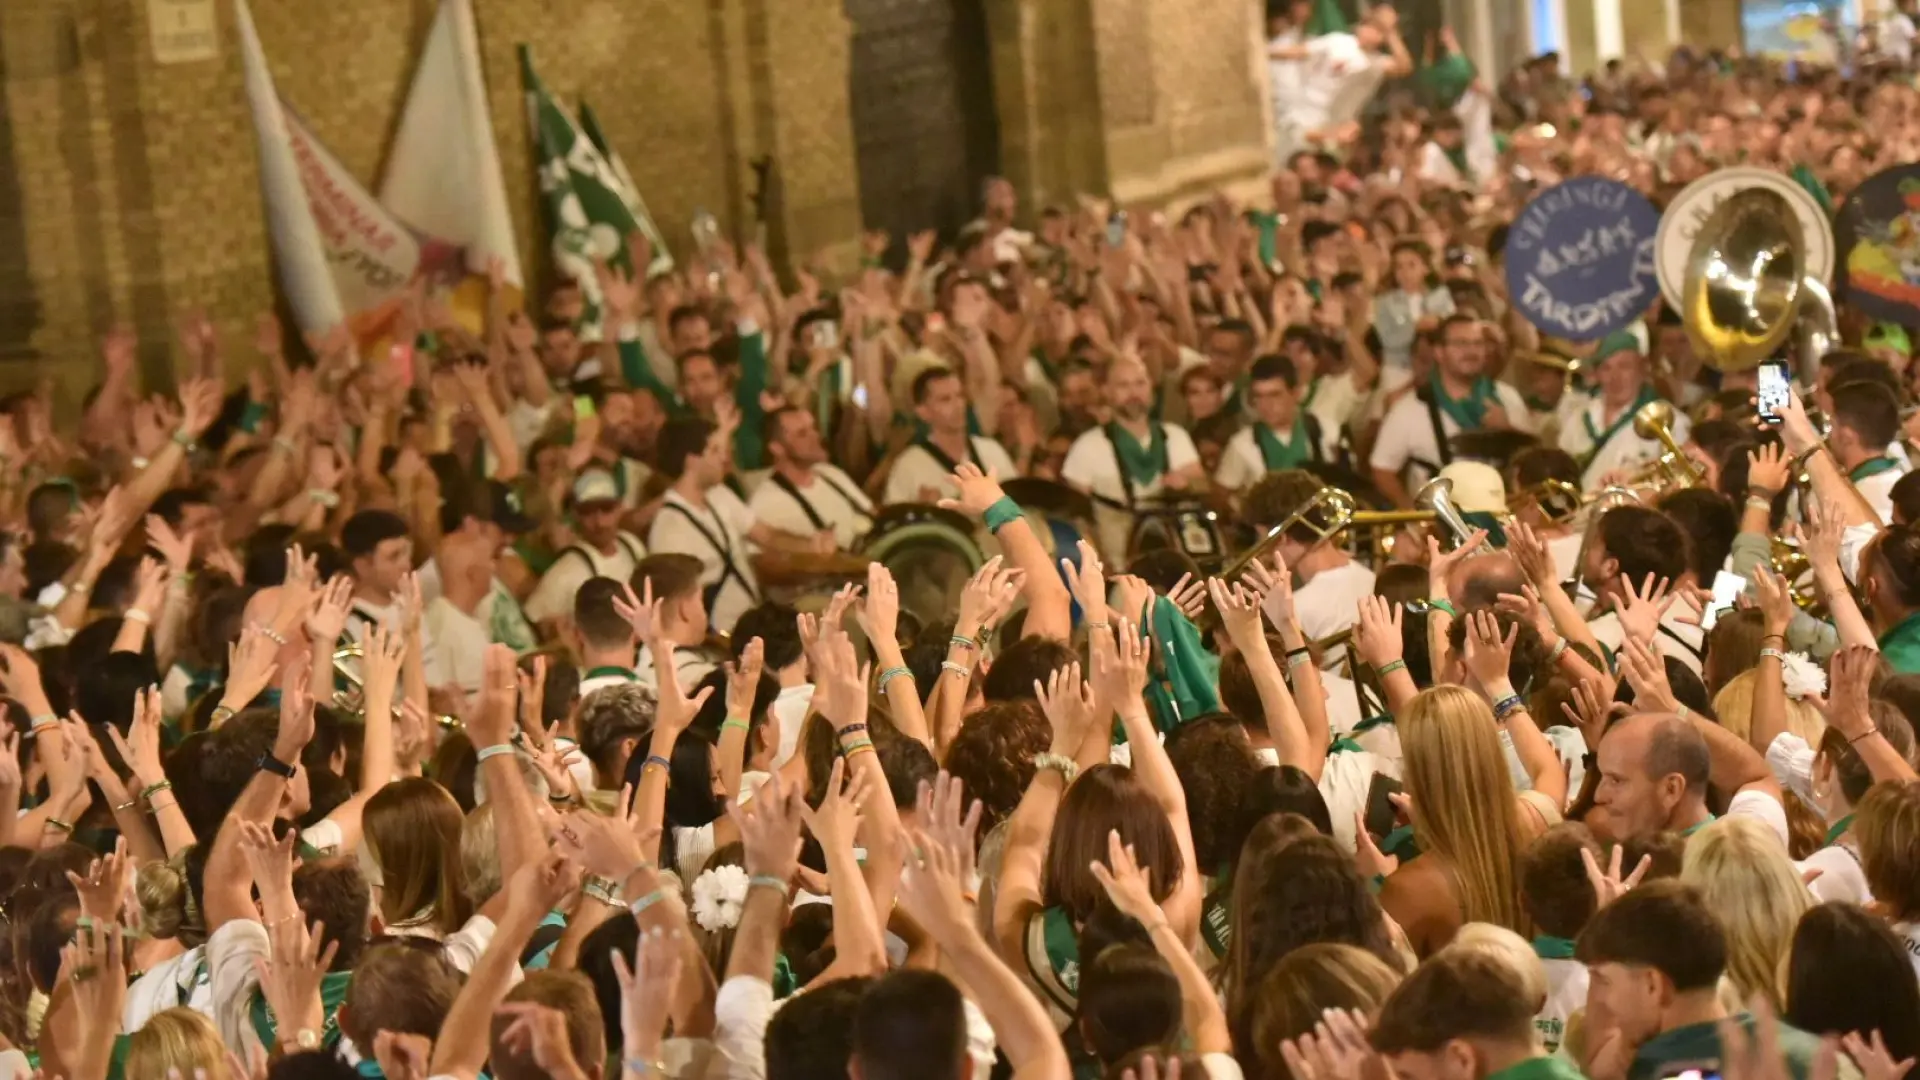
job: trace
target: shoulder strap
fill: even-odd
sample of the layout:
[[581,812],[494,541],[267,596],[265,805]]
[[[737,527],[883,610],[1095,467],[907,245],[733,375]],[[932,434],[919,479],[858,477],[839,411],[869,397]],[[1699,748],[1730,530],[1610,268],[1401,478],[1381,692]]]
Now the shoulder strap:
[[824,472],[816,470],[814,474],[817,479],[840,495],[854,513],[870,522],[872,517],[863,509],[862,504],[854,495]]
[[1436,401],[1432,396],[1428,395],[1424,399],[1433,433],[1435,438],[1440,465],[1443,467],[1452,463],[1452,455],[1441,414]]
[[[950,473],[957,471],[957,462],[943,450],[932,442],[930,438],[923,436],[914,440],[910,445],[919,446],[935,459],[945,472]],[[973,447],[970,435],[968,441],[968,458],[978,464],[978,456]]]
[[787,476],[775,471],[769,477],[770,482],[788,495],[801,509],[816,530],[828,528],[827,524],[808,499],[803,496],[797,487]]
[[734,561],[733,548],[726,535],[724,523],[720,525],[721,536],[717,537],[687,506],[674,502],[664,502],[661,509],[676,510],[686,519],[721,558],[722,572],[716,587],[724,584],[728,577],[735,578],[755,601],[759,599],[757,591],[751,586],[743,573],[739,571]]
[[1663,623],[1656,624],[1656,629],[1668,637],[1683,648],[1698,661],[1703,661],[1703,649],[1695,646],[1687,641]]
[[627,555],[637,566],[644,559],[644,555],[636,549],[624,533],[616,533],[616,540]]
[[1322,443],[1322,429],[1318,418],[1309,411],[1303,413],[1304,422],[1309,440],[1309,456],[1312,461],[1323,464],[1326,460]]

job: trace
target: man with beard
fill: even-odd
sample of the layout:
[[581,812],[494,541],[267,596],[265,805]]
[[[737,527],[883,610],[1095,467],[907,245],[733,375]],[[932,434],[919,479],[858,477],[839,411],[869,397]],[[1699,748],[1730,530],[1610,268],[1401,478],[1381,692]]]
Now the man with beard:
[[572,486],[572,517],[579,542],[564,549],[542,577],[524,606],[525,615],[537,624],[553,624],[571,616],[576,591],[591,577],[602,577],[627,582],[647,552],[639,539],[621,528],[622,507],[619,490],[611,474],[598,468],[580,472]]
[[1155,422],[1151,417],[1152,389],[1147,370],[1137,358],[1122,355],[1107,370],[1105,396],[1113,417],[1108,423],[1085,432],[1074,441],[1062,469],[1063,480],[1094,497],[1097,535],[1103,554],[1115,564],[1125,561],[1139,503],[1167,492],[1189,491],[1203,483],[1204,469],[1188,432],[1178,425]]
[[769,414],[766,423],[766,442],[773,469],[765,482],[756,489],[748,505],[757,519],[777,529],[799,536],[831,531],[837,548],[848,551],[871,525],[872,504],[851,477],[830,463],[814,414],[805,410],[788,406]]

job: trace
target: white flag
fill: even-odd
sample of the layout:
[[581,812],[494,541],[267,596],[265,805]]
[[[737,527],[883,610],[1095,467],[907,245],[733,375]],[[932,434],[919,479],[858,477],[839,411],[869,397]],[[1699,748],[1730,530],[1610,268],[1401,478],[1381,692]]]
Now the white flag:
[[428,240],[428,273],[443,279],[458,279],[464,272],[485,277],[493,257],[502,261],[507,282],[518,289],[523,285],[497,149],[493,138],[470,0],[442,0],[426,39],[386,168],[379,201]]
[[275,89],[246,1],[235,0],[248,96],[257,136],[263,193],[277,268],[301,331],[322,334],[344,321],[359,329],[380,318],[382,308],[399,296],[414,276],[420,261],[420,246],[404,225],[387,212],[295,116]]

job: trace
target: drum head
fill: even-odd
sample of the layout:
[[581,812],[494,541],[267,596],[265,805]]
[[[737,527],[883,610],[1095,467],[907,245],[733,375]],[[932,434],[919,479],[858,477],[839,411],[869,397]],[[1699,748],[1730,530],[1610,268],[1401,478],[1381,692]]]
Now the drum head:
[[967,581],[985,560],[970,531],[957,529],[948,521],[929,518],[915,521],[898,521],[883,532],[875,529],[862,553],[867,559],[885,564],[897,583],[902,611],[911,613],[925,627],[952,619]]

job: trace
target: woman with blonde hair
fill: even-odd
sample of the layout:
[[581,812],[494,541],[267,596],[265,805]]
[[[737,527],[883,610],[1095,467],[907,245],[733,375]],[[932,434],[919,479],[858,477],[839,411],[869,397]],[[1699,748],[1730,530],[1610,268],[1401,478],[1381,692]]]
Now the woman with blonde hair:
[[1315,943],[1292,951],[1269,971],[1261,983],[1251,1019],[1251,1053],[1239,1056],[1251,1080],[1295,1080],[1280,1051],[1281,1043],[1313,1031],[1327,1009],[1355,1009],[1371,1017],[1399,984],[1402,974],[1368,950],[1347,944]]
[[[1379,897],[1384,908],[1405,931],[1417,954],[1423,958],[1448,944],[1462,925],[1471,922],[1487,922],[1527,935],[1530,927],[1520,896],[1519,861],[1532,839],[1558,819],[1566,778],[1557,766],[1536,776],[1536,790],[1516,794],[1497,732],[1501,725],[1484,697],[1461,686],[1444,684],[1418,693],[1399,724],[1416,856],[1378,864],[1390,868]],[[1553,753],[1502,675],[1494,698],[1502,703],[1504,723],[1525,760],[1543,748],[1550,759]],[[1468,664],[1490,673],[1496,667],[1478,633],[1469,635]],[[1379,854],[1366,840],[1362,854]],[[1498,655],[1498,671],[1505,672],[1505,655]]]
[[[1826,726],[1819,710],[1808,698],[1826,688],[1817,667],[1797,662],[1786,666],[1786,729],[1811,745],[1818,746]],[[1755,689],[1760,669],[1751,668],[1729,679],[1713,698],[1715,717],[1720,726],[1744,740],[1750,740],[1755,702]],[[1767,747],[1758,747],[1764,755]]]
[[461,855],[464,814],[450,793],[432,780],[412,776],[389,784],[367,802],[363,817],[363,867],[372,886],[383,933],[398,936],[425,937],[446,942],[449,960],[464,973],[484,950],[490,932],[478,935],[462,934],[474,912],[465,888]]
[[130,1078],[181,1076],[204,1076],[208,1080],[242,1080],[231,1075],[227,1050],[221,1040],[218,1030],[210,1019],[191,1008],[173,1007],[156,1013],[130,1035],[123,1074]]
[[1713,821],[1690,838],[1685,849],[1680,880],[1697,889],[1724,927],[1727,947],[1727,974],[1743,1002],[1762,993],[1777,1011],[1783,1008],[1780,991],[1781,962],[1789,954],[1796,925],[1815,902],[1773,830],[1751,816],[1730,816]]

